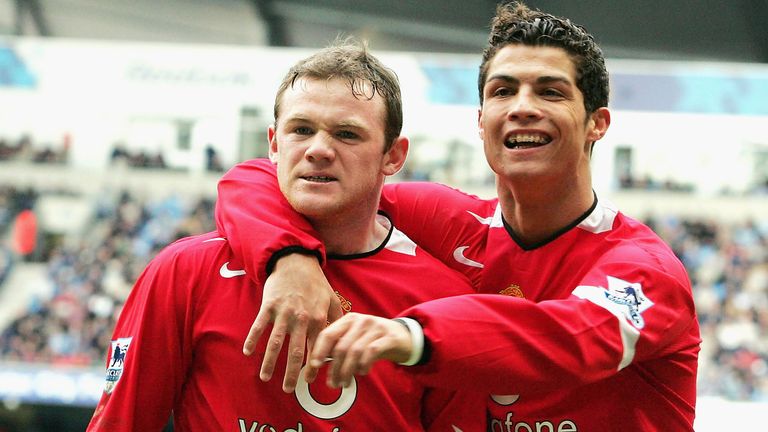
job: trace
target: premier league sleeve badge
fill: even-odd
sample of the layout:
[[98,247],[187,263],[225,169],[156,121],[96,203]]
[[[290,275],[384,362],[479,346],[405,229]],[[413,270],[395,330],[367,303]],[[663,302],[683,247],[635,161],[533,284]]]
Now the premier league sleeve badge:
[[107,365],[106,376],[105,393],[110,394],[113,390],[120,378],[123,371],[127,354],[131,343],[132,337],[120,338],[111,341],[111,346],[109,358]]

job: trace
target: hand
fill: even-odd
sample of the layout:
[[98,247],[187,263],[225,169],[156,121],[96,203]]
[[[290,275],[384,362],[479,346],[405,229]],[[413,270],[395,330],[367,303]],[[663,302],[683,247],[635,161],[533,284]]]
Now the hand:
[[322,366],[328,357],[332,358],[328,379],[328,386],[334,388],[349,385],[354,375],[364,375],[369,372],[375,361],[382,359],[390,360],[398,363],[407,361],[413,349],[411,336],[407,328],[400,323],[390,319],[355,313],[348,313],[321,332],[309,356],[308,365],[316,370]]
[[[270,322],[274,323],[267,345],[260,371],[260,379],[267,381],[271,380],[278,356],[283,346],[285,337],[289,334],[289,342],[286,369],[282,389],[287,393],[292,392],[295,388],[304,358],[305,341],[309,352],[319,332],[342,315],[340,303],[324,275],[317,259],[313,256],[298,254],[292,254],[281,258],[277,262],[274,270],[265,282],[261,307],[245,341],[243,351],[245,355],[251,355],[258,340]],[[313,380],[318,370],[308,368],[307,377]]]

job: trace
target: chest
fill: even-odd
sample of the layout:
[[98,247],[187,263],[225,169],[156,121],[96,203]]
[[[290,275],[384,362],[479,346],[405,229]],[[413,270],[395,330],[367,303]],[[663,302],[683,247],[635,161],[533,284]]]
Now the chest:
[[525,298],[535,301],[568,297],[575,288],[594,265],[595,256],[599,253],[598,244],[594,239],[577,232],[570,232],[552,242],[534,249],[529,250],[521,249],[503,228],[490,231],[485,249],[484,264],[480,278],[480,291],[484,293],[498,293]]

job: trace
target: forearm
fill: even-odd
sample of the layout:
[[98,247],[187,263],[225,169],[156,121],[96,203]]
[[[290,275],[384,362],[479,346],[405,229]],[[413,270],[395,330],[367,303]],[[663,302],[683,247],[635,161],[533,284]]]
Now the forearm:
[[292,208],[281,192],[277,180],[274,165],[265,159],[257,159],[238,164],[223,176],[218,185],[218,199],[216,205],[216,221],[218,231],[227,238],[230,246],[237,256],[243,259],[246,271],[259,283],[263,283],[279,257],[296,252],[316,255],[322,263],[324,259],[323,246],[309,222]]

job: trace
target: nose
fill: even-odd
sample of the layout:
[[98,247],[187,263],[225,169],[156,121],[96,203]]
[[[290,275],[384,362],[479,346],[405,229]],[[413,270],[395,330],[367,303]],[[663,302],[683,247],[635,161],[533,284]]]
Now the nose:
[[335,152],[332,143],[332,138],[321,133],[317,133],[310,141],[305,153],[305,157],[309,162],[332,161],[335,157]]
[[508,109],[508,119],[522,121],[526,120],[535,120],[541,118],[541,112],[537,102],[536,96],[531,90],[522,90],[510,101],[510,105]]

